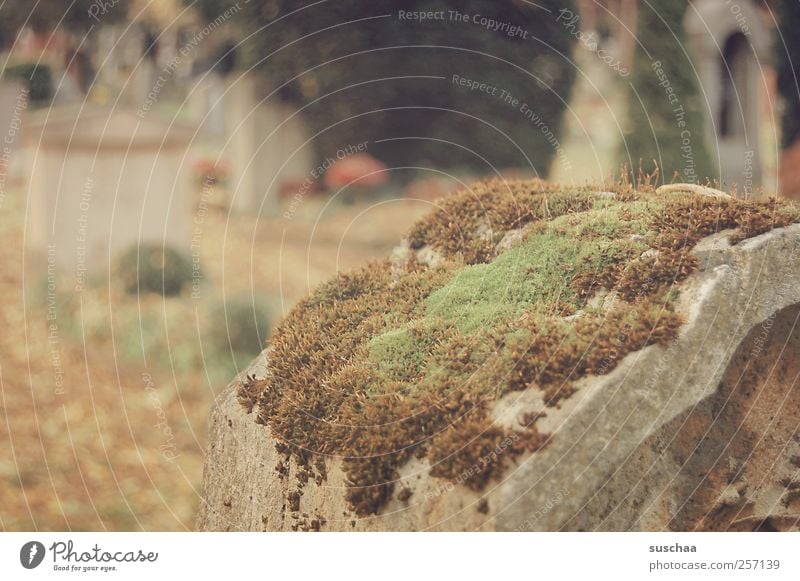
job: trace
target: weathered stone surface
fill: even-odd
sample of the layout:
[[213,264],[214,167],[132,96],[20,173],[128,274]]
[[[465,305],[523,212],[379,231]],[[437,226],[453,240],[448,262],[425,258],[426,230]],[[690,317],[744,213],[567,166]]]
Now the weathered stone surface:
[[[480,493],[429,475],[423,463],[415,459],[404,467],[393,498],[375,517],[355,518],[345,500],[345,481],[339,459],[325,461],[326,479],[279,454],[267,428],[256,423],[237,401],[238,378],[219,396],[211,416],[210,443],[204,473],[205,501],[197,521],[202,530],[655,530],[797,529],[800,510],[800,401],[797,384],[800,371],[800,225],[792,225],[730,246],[720,233],[700,242],[695,249],[701,267],[682,284],[679,310],[686,318],[677,340],[665,347],[653,345],[625,357],[610,374],[580,379],[577,392],[538,421],[541,430],[554,436],[548,447],[523,458]],[[493,417],[499,424],[512,424],[519,414],[544,409],[535,389],[509,393],[495,405]],[[265,352],[246,373],[262,377],[266,373]]]

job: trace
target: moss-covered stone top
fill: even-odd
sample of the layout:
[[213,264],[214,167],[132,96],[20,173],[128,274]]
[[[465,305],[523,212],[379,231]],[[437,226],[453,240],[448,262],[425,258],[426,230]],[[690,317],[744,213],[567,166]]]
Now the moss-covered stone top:
[[399,467],[413,457],[426,458],[432,474],[479,490],[520,454],[534,452],[547,444],[549,436],[536,429],[540,414],[527,414],[512,428],[496,425],[490,413],[495,402],[508,392],[537,389],[548,407],[572,395],[576,378],[609,373],[627,353],[674,338],[682,322],[674,307],[680,284],[698,265],[691,251],[700,238],[732,228],[732,243],[800,220],[799,208],[774,200],[755,202],[683,192],[662,193],[620,185],[610,192],[563,188],[537,181],[486,181],[442,200],[436,210],[414,226],[402,251],[392,258],[334,278],[296,306],[278,327],[270,341],[268,379],[244,382],[239,400],[249,410],[257,409],[258,421],[269,426],[281,449],[305,465],[324,456],[342,457],[349,482],[348,499],[359,516],[377,512],[394,491]]

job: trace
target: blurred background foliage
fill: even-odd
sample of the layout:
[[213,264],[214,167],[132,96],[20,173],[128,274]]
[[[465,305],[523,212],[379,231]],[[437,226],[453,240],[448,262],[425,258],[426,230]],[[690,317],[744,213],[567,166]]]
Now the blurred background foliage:
[[[573,8],[572,0],[543,0],[536,4],[551,13],[524,2],[486,2],[469,7],[456,0],[370,1],[368,10],[359,2],[329,2],[323,8],[303,10],[294,0],[271,0],[246,4],[235,16],[245,33],[236,58],[239,68],[259,68],[270,81],[267,91],[276,90],[282,98],[304,108],[321,157],[331,156],[344,144],[385,140],[370,147],[374,156],[396,166],[432,166],[448,169],[485,165],[478,156],[485,156],[494,167],[523,167],[545,176],[555,153],[553,146],[518,110],[498,98],[502,89],[529,105],[557,135],[577,69],[568,60],[574,40],[554,17],[559,10]],[[449,10],[466,12],[531,31],[527,38],[512,37],[469,22],[449,21]],[[452,84],[453,74],[497,87],[497,96],[478,94]],[[398,20],[397,11],[445,11],[446,22]],[[200,5],[210,22],[235,2],[223,0],[205,0]],[[443,77],[440,82],[431,82],[430,77]]]

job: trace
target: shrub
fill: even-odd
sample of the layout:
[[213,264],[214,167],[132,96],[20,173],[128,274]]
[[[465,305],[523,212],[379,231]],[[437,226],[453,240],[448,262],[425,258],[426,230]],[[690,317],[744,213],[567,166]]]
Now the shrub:
[[237,297],[220,302],[211,309],[208,325],[208,343],[215,352],[212,356],[226,357],[232,354],[239,370],[260,352],[269,332],[270,322],[269,310],[264,304],[254,300],[249,296]]
[[33,102],[46,102],[53,98],[53,90],[52,73],[50,67],[46,65],[38,65],[31,63],[11,65],[5,69],[3,73],[3,77],[16,79],[21,81],[26,84],[29,92],[29,99]]
[[127,251],[122,255],[118,263],[118,273],[126,293],[135,294],[149,292],[170,296],[178,295],[186,284],[192,280],[192,264],[179,252],[171,248],[153,244],[142,244]]

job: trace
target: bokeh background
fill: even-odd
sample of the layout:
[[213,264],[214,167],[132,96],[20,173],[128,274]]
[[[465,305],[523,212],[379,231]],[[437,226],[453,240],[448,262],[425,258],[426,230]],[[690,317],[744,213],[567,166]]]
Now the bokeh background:
[[741,197],[800,196],[800,92],[798,82],[800,2],[785,0],[511,0],[464,3],[447,0],[370,1],[208,0],[5,0],[0,9],[0,530],[192,530],[199,503],[208,414],[216,394],[263,348],[273,325],[308,291],[337,272],[387,255],[414,221],[447,195],[477,179],[538,177],[576,186],[628,181],[709,183]]

